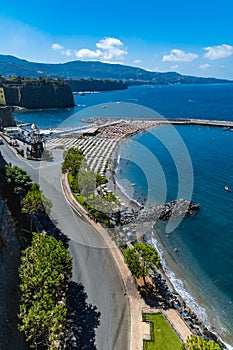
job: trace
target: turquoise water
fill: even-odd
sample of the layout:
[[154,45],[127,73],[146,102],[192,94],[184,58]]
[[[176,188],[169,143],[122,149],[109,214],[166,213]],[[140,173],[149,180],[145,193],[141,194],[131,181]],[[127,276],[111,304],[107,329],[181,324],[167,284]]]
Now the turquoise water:
[[[219,128],[180,126],[175,128],[183,140],[192,160],[193,172],[193,187],[192,200],[200,205],[200,210],[196,216],[185,218],[172,232],[166,233],[166,223],[161,223],[154,229],[161,250],[166,252],[163,256],[167,262],[168,266],[175,274],[170,276],[179,291],[203,320],[211,325],[213,329],[220,334],[223,339],[233,345],[233,236],[232,222],[233,204],[233,192],[229,193],[224,190],[225,184],[233,189],[233,133]],[[134,194],[131,187],[125,187],[126,192],[136,200],[150,204],[161,202],[161,192],[166,194],[165,200],[180,198],[177,194],[179,190],[179,177],[173,155],[180,152],[179,140],[172,136],[174,131],[172,126],[159,128],[133,137],[133,141],[127,141],[124,148],[120,150],[122,159],[130,160],[119,166],[121,170],[118,174],[118,183],[127,178],[128,183],[136,183]],[[151,158],[145,155],[151,151],[164,173],[165,183],[157,175],[156,168],[151,169]],[[166,145],[158,141],[173,137],[173,154],[168,152]],[[184,164],[184,191],[188,194],[188,177],[185,173],[186,165]],[[140,144],[145,145],[144,154],[139,154]],[[143,168],[141,168],[138,158],[143,158]],[[151,194],[150,182],[155,190]],[[177,254],[173,251],[176,247],[180,248]],[[184,163],[187,161],[183,158]]]
[[[201,209],[195,217],[186,218],[176,227],[171,223],[169,227],[163,222],[153,229],[156,233],[154,242],[162,252],[167,265],[168,273],[179,291],[203,319],[229,344],[233,345],[233,233],[232,225],[233,193],[225,192],[224,185],[233,189],[233,132],[217,128],[181,126],[175,128],[170,126],[158,128],[150,132],[141,133],[126,141],[119,151],[122,158],[117,175],[120,182],[123,178],[128,183],[136,183],[134,187],[124,186],[130,196],[139,201],[148,204],[158,203],[177,198],[188,198],[200,204]],[[200,85],[180,86],[136,87],[121,91],[75,96],[76,103],[85,105],[69,109],[22,112],[16,114],[16,118],[26,122],[34,122],[43,128],[60,126],[65,120],[67,125],[75,126],[82,125],[81,119],[93,116],[112,116],[157,117],[155,113],[139,106],[141,105],[154,110],[168,118],[186,117],[225,120],[233,120],[233,84],[222,85]],[[178,253],[173,252],[175,247],[179,248]],[[116,104],[120,100],[123,104]]]

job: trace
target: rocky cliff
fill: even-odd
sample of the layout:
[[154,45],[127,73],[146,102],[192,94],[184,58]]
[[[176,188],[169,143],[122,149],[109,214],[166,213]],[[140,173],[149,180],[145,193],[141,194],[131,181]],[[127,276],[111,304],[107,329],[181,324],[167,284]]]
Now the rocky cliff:
[[0,129],[5,127],[14,126],[16,125],[16,123],[13,116],[12,112],[12,108],[11,107],[7,107],[3,106],[5,107],[0,107]]
[[125,225],[134,222],[147,222],[151,221],[158,222],[158,220],[167,220],[171,219],[173,220],[187,216],[193,215],[200,209],[199,205],[187,200],[183,199],[175,200],[166,203],[162,205],[151,207],[142,207],[138,210],[134,210],[129,208],[125,209],[121,213],[120,224]]
[[6,101],[6,104],[12,106],[18,106],[27,108],[31,109],[44,108],[57,108],[74,107],[74,101],[71,89],[69,85],[65,83],[61,82],[51,81],[37,81],[33,82],[29,81],[29,82],[16,83],[4,84],[4,88]]

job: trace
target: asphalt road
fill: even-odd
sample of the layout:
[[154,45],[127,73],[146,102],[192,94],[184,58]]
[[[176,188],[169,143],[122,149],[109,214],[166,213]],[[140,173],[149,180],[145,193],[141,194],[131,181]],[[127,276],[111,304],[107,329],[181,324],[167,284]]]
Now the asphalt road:
[[124,287],[120,275],[112,257],[110,250],[106,248],[104,242],[96,230],[71,208],[64,197],[60,183],[60,164],[62,156],[60,151],[54,151],[54,159],[51,163],[46,161],[40,162],[19,159],[6,145],[1,145],[0,149],[4,158],[13,165],[17,165],[26,170],[35,182],[39,183],[45,195],[52,200],[53,206],[50,218],[63,233],[70,239],[69,244],[69,248],[73,258],[73,280],[83,285],[88,296],[87,301],[97,307],[97,311],[101,312],[100,321],[100,325],[96,331],[96,344],[98,350],[125,350],[129,349],[130,320],[129,307],[126,295],[124,293]]

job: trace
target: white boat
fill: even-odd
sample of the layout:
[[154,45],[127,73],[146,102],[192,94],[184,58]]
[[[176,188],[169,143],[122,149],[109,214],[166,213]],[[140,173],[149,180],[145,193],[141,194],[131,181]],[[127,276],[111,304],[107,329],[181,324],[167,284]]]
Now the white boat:
[[231,192],[231,191],[228,186],[225,186],[224,188],[227,192]]

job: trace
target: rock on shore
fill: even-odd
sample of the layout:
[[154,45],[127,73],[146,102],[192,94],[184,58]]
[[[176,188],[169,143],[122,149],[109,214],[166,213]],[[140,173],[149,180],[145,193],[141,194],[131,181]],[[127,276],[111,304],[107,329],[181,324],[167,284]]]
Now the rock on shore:
[[138,210],[126,208],[121,211],[120,225],[124,225],[133,222],[147,222],[152,220],[154,221],[163,220],[176,219],[185,216],[193,215],[200,209],[199,205],[187,200],[183,199],[174,200],[158,206],[152,207],[142,207]]

